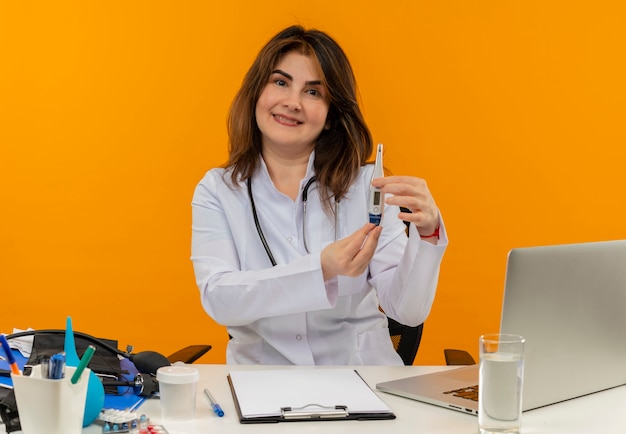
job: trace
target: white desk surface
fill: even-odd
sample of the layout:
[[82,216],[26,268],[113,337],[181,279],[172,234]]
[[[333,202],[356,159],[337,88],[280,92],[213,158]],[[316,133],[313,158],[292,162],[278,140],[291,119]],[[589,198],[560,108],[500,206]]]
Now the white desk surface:
[[[353,432],[358,434],[403,433],[437,433],[472,434],[477,433],[477,417],[381,392],[376,392],[398,417],[393,420],[369,421],[336,421],[288,422],[261,424],[240,424],[226,376],[231,370],[254,369],[285,369],[285,366],[242,366],[193,364],[200,372],[197,398],[196,419],[185,422],[160,421],[159,399],[149,399],[138,409],[138,413],[146,413],[154,424],[164,423],[170,434],[243,433],[263,434],[290,433],[297,432],[301,434],[314,433],[328,434]],[[616,388],[557,404],[523,413],[523,433],[575,434],[582,433],[623,432],[626,425],[626,385]],[[409,366],[399,367],[377,366],[354,367],[374,390],[376,383],[450,368],[438,366]],[[205,387],[209,389],[226,414],[221,418],[215,416],[203,391]],[[102,432],[101,426],[93,424],[83,430],[83,434],[98,434]]]

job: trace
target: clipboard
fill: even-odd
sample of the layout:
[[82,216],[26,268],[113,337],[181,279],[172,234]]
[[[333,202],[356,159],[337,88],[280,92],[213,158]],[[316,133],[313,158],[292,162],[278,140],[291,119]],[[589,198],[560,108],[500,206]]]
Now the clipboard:
[[395,414],[366,383],[356,370],[347,368],[297,368],[293,369],[280,369],[231,371],[227,377],[239,419],[242,424],[306,421],[360,420],[372,420],[395,419]]

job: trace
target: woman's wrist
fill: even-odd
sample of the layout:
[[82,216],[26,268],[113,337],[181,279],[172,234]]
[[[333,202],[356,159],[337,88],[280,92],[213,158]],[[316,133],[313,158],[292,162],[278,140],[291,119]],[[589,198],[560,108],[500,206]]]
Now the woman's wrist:
[[439,238],[440,226],[439,224],[438,224],[435,229],[432,233],[424,234],[418,232],[420,236],[422,239],[429,238]]

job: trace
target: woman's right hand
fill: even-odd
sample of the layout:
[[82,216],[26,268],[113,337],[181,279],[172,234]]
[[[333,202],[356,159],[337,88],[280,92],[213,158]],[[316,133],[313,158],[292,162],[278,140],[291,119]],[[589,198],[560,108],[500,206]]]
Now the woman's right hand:
[[361,275],[367,268],[375,252],[382,229],[382,226],[377,226],[371,223],[368,223],[349,236],[345,238],[335,241],[324,248],[321,253],[321,263],[324,280],[328,280],[339,275],[354,277]]

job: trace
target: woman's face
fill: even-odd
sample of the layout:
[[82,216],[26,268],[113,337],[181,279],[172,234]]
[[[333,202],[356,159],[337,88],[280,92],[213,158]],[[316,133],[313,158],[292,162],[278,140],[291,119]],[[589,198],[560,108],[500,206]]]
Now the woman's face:
[[293,51],[284,55],[273,70],[266,85],[257,102],[255,111],[257,124],[262,134],[263,148],[274,147],[277,152],[282,148],[289,148],[290,152],[301,150],[312,150],[315,141],[324,128],[329,108],[327,91],[322,83],[322,75],[318,65],[308,56]]

